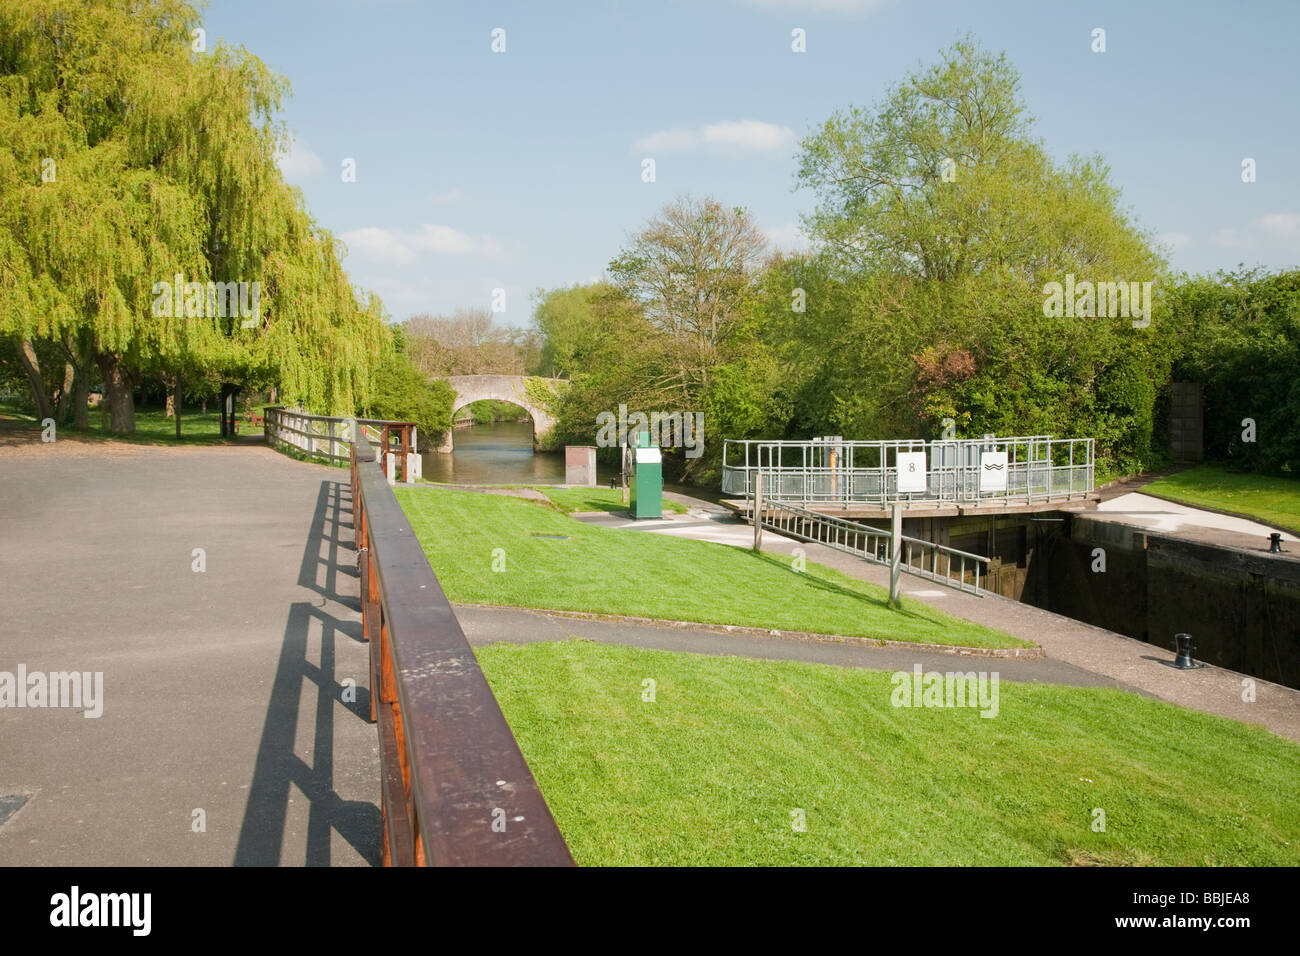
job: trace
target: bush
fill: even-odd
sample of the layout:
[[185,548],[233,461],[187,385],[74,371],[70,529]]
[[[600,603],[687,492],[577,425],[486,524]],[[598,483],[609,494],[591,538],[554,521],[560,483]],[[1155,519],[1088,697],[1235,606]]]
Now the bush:
[[452,406],[454,399],[454,390],[445,379],[427,381],[405,356],[399,353],[383,363],[375,373],[369,401],[363,409],[363,416],[371,418],[415,422],[418,428],[426,437],[424,443],[426,447],[434,442],[451,427]]
[[[1283,475],[1300,473],[1300,270],[1271,275],[1253,270],[1206,279],[1184,279],[1174,298],[1177,317],[1185,327],[1185,347],[1175,367],[1175,380],[1204,383],[1205,451],[1207,458],[1228,462],[1236,468]],[[1255,421],[1254,441],[1244,440],[1246,418]]]

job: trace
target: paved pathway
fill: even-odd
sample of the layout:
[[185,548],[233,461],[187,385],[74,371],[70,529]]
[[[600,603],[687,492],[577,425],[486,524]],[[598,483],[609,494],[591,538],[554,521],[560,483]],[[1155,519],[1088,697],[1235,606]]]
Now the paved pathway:
[[496,642],[523,643],[564,640],[575,637],[599,642],[662,650],[777,660],[795,660],[841,666],[910,671],[917,662],[927,671],[998,671],[1000,679],[1085,686],[1124,687],[1121,683],[1060,661],[956,656],[950,653],[921,651],[895,646],[881,647],[852,643],[737,634],[705,627],[681,628],[635,622],[580,618],[534,610],[455,605],[456,614],[472,646]]
[[[30,797],[0,828],[0,865],[96,865],[365,864],[378,862],[380,834],[377,734],[368,717],[367,647],[361,644],[347,472],[292,460],[263,447],[167,448],[69,440],[42,446],[30,430],[0,439],[0,671],[86,671],[103,673],[103,714],[88,720],[76,709],[0,709],[0,794]],[[342,701],[344,680],[356,680],[356,702]],[[195,548],[204,548],[205,572],[192,571]],[[194,832],[195,810],[202,810],[206,832]]]
[[[1266,551],[1269,546],[1269,535],[1279,533],[1283,542],[1293,544],[1298,540],[1296,536],[1248,519],[1207,511],[1138,492],[1128,492],[1101,502],[1095,511],[1085,512],[1090,517],[1145,528],[1163,535],[1201,542],[1251,550]],[[1284,544],[1284,550],[1294,552]]]
[[[1215,667],[1182,672],[1167,665],[1174,652],[997,595],[977,597],[904,575],[902,593],[962,618],[999,629],[1042,646],[1049,658],[1173,703],[1264,726],[1281,735],[1300,742],[1300,691]],[[591,513],[574,516],[595,525],[677,535],[743,547],[752,547],[753,529],[721,506],[675,494],[674,499],[692,505],[687,515],[670,515],[660,520],[635,521],[619,514]],[[810,560],[887,588],[888,569],[814,543],[801,542],[764,530],[763,550],[787,554],[800,547]],[[1255,701],[1243,701],[1243,680],[1253,681]]]

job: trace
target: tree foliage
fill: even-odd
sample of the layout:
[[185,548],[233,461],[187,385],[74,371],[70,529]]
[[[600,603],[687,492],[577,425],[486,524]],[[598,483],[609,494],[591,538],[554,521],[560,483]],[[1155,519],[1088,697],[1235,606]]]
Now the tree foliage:
[[445,379],[430,380],[413,365],[404,353],[391,354],[374,372],[371,391],[362,411],[364,417],[394,421],[413,421],[426,437],[423,443],[426,447],[451,427],[454,390]]
[[[325,413],[351,413],[367,390],[371,368],[385,350],[387,334],[378,300],[358,296],[341,268],[338,244],[307,215],[300,193],[285,183],[275,161],[288,139],[274,117],[288,86],[249,51],[218,44],[208,53],[191,48],[200,11],[185,0],[8,0],[0,10],[0,291],[0,334],[21,342],[55,342],[68,362],[89,378],[91,360],[103,376],[116,432],[132,429],[132,389],[147,376],[164,373],[200,378],[211,372],[252,387],[277,384],[285,400]],[[180,276],[182,283],[257,283],[260,293],[256,314],[212,316],[210,292],[178,308],[158,291]]]
[[[1154,442],[1161,392],[1182,349],[1165,264],[1146,233],[1132,221],[1101,157],[1078,157],[1056,164],[1032,134],[1033,122],[1020,95],[1020,77],[1006,60],[965,39],[942,53],[938,63],[907,76],[873,109],[850,108],[831,117],[800,144],[798,181],[815,195],[816,207],[804,220],[815,246],[810,253],[759,258],[763,244],[746,217],[714,200],[678,200],[655,217],[609,265],[614,284],[552,291],[541,298],[536,314],[544,365],[574,379],[561,420],[570,439],[591,441],[595,411],[688,406],[705,411],[710,455],[694,469],[694,477],[710,476],[723,438],[843,435],[858,439],[938,437],[950,418],[959,435],[1034,434],[1096,438],[1104,472],[1132,471],[1160,460]],[[1045,305],[1046,283],[1066,281],[1068,274],[1083,282],[1151,282],[1154,308],[1149,324],[1132,314],[1054,314]]]
[[540,359],[541,342],[534,331],[496,325],[489,310],[477,308],[460,310],[449,317],[437,317],[424,314],[414,316],[402,324],[406,351],[417,368],[429,376],[485,374],[521,375],[533,372]]
[[[1300,271],[1270,274],[1257,270],[1241,270],[1209,277],[1183,277],[1170,297],[1170,311],[1176,323],[1181,347],[1173,367],[1174,380],[1203,383],[1205,414],[1204,442],[1207,456],[1247,469],[1294,475],[1300,474]],[[1254,421],[1253,441],[1247,441],[1246,419]]]
[[798,179],[815,193],[819,206],[805,218],[805,227],[843,267],[852,272],[888,273],[942,281],[971,275],[1010,274],[1036,286],[1070,271],[1081,273],[1118,265],[1149,278],[1159,265],[1144,235],[1130,225],[1103,159],[1075,157],[1059,168],[1032,134],[1033,122],[1021,97],[1019,75],[1003,54],[991,54],[967,38],[943,52],[937,64],[907,76],[873,109],[853,107],[833,115],[801,144]]

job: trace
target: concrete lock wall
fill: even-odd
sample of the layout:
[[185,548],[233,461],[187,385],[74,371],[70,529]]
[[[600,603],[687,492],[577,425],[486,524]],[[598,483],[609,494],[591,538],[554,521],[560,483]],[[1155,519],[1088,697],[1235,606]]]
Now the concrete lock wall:
[[[1058,535],[1039,549],[1022,597],[1026,602],[1154,644],[1160,657],[1171,656],[1174,634],[1190,632],[1196,643],[1195,659],[1293,687],[1300,687],[1300,561],[1158,535],[1085,516],[1074,516],[1068,535]],[[1105,571],[1094,571],[1098,547],[1104,551]]]
[[1152,644],[1151,657],[1173,660],[1173,636],[1180,632],[1193,634],[1196,659],[1292,687],[1300,687],[1300,559],[1192,542],[1084,514],[1051,512],[1031,515],[904,519],[904,534],[990,557],[987,590]]

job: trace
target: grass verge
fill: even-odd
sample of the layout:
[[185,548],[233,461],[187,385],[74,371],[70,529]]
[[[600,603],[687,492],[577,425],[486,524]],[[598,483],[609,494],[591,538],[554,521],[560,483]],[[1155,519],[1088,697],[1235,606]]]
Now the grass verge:
[[[595,487],[567,488],[559,488],[543,485],[529,486],[544,493],[564,514],[571,514],[575,512],[614,512],[627,511],[629,506],[623,502],[621,490]],[[685,513],[688,509],[684,504],[664,498],[662,512]]]
[[[220,436],[220,410],[203,413],[196,409],[183,409],[181,439],[176,438],[175,419],[166,416],[164,409],[137,408],[135,416],[136,432],[127,435],[115,434],[109,430],[106,410],[90,409],[90,428],[81,429],[68,425],[59,425],[57,434],[87,438],[95,438],[139,444],[166,445],[216,445],[229,441]],[[39,428],[39,424],[33,415],[13,408],[0,409],[0,416]],[[262,435],[262,427],[253,428],[240,421],[239,435]]]
[[968,622],[906,598],[901,609],[888,608],[886,590],[810,562],[804,572],[793,572],[791,558],[728,546],[630,530],[602,529],[583,523],[540,504],[517,498],[428,487],[398,488],[394,491],[448,597],[453,601],[628,615],[703,623],[740,625],[891,640],[982,647],[1024,647],[1032,645],[999,631]]
[[1138,490],[1190,505],[1207,507],[1256,519],[1300,533],[1300,479],[1230,472],[1222,465],[1205,464],[1152,482]]
[[[1300,865],[1300,806],[1292,798],[1300,770],[1300,747],[1260,729],[1120,691],[1000,682],[998,716],[984,719],[976,708],[893,708],[889,673],[795,662],[707,656],[619,647],[576,641],[479,647],[476,654],[577,861],[585,865]],[[653,703],[642,700],[645,679],[655,680]],[[806,833],[794,830],[798,810],[806,820]],[[1104,810],[1104,832],[1093,828]]]

